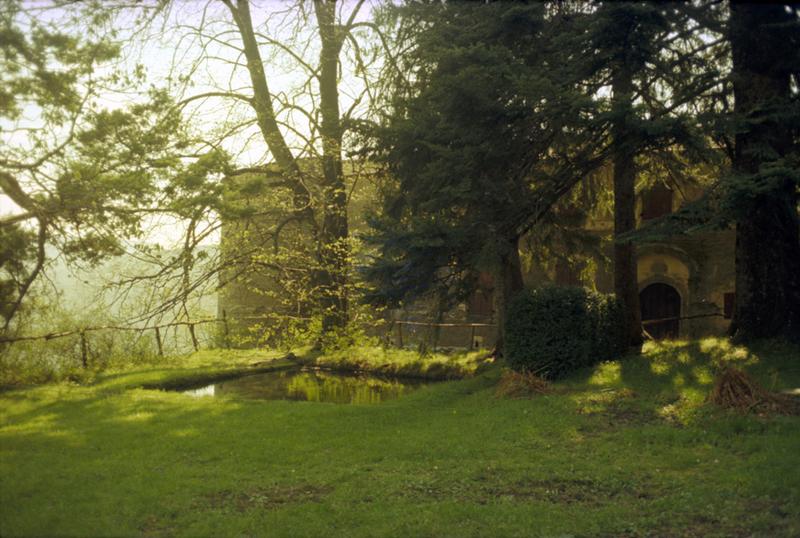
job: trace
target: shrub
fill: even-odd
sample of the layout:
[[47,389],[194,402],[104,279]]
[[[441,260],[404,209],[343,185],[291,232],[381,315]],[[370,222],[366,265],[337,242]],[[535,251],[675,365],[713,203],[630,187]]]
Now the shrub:
[[624,351],[624,323],[622,308],[613,296],[595,293],[581,288],[548,286],[523,292],[512,301],[509,307],[505,329],[505,352],[508,363],[516,371],[533,373],[549,379],[559,378],[577,369],[607,360]]
[[611,359],[625,353],[627,349],[627,330],[623,306],[614,294],[604,294],[587,291],[587,305],[591,316],[594,332],[592,342],[592,353],[598,357],[591,364]]

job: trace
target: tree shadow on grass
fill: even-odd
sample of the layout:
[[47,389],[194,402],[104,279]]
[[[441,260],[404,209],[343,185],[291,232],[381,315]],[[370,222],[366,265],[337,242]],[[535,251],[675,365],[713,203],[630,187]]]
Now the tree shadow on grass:
[[631,355],[579,371],[564,381],[572,388],[587,386],[599,389],[624,388],[633,390],[640,394],[656,394],[668,392],[681,392],[687,390],[708,390],[713,383],[715,374],[724,367],[731,366],[754,371],[761,376],[773,372],[780,359],[767,363],[758,354],[747,348],[733,345],[723,339],[704,339],[706,340],[652,342],[647,344],[641,354]]
[[[124,535],[147,526],[147,521],[168,521],[170,512],[179,513],[178,525],[192,524],[192,513],[206,510],[226,512],[229,507],[201,501],[226,495],[235,500],[257,498],[254,509],[277,510],[295,504],[315,502],[332,490],[335,476],[315,476],[311,470],[326,465],[331,452],[319,430],[333,430],[336,412],[331,406],[298,405],[290,402],[247,402],[194,399],[178,394],[138,390],[110,395],[77,388],[72,394],[61,398],[53,391],[27,403],[16,399],[0,402],[5,408],[0,433],[4,472],[0,498],[11,517],[2,525],[9,534],[47,534],[55,532],[82,535],[108,534],[111,530]],[[340,421],[352,432],[363,422],[351,414]],[[28,527],[33,512],[47,512],[35,527]],[[110,527],[92,528],[90,522],[102,519],[112,522]],[[320,492],[313,496],[299,494],[308,491]],[[264,502],[264,490],[272,496]],[[274,492],[282,493],[274,503]],[[341,458],[341,448],[334,451]]]
[[572,393],[578,414],[596,416],[619,426],[636,425],[665,420],[674,423],[685,423],[700,407],[712,390],[717,374],[729,366],[744,370],[766,389],[773,391],[800,386],[800,366],[797,360],[800,355],[799,347],[777,342],[762,342],[749,347],[732,345],[727,339],[709,338],[703,340],[649,342],[640,355],[630,355],[577,372],[562,382],[565,389]]

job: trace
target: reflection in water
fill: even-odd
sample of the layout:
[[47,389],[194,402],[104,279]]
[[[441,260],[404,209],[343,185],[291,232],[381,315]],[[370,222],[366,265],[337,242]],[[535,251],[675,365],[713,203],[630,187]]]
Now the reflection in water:
[[275,399],[357,404],[376,403],[398,397],[424,385],[424,381],[408,380],[401,381],[379,378],[362,374],[346,374],[304,369],[273,372],[247,376],[185,391],[184,395],[205,396],[227,395],[255,399]]
[[183,392],[188,395],[197,396],[213,396],[215,393],[215,385],[210,385],[199,388],[185,391]]

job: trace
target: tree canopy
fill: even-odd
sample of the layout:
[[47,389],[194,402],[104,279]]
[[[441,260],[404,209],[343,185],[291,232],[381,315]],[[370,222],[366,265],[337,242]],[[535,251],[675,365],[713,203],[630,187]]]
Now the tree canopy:
[[[162,287],[174,280],[179,301],[211,281],[223,286],[245,274],[264,275],[297,291],[291,301],[321,319],[322,334],[347,325],[354,282],[348,172],[361,166],[380,179],[381,201],[371,218],[372,259],[364,271],[372,304],[395,305],[434,293],[443,306],[463,299],[474,289],[480,272],[493,273],[500,326],[507,301],[523,287],[519,240],[557,220],[554,208],[574,205],[576,186],[598,175],[613,178],[616,294],[627,305],[632,344],[640,333],[635,244],[708,226],[737,225],[737,302],[733,330],[743,337],[796,333],[799,284],[791,275],[797,273],[797,147],[798,51],[770,54],[779,44],[800,42],[796,6],[749,7],[739,2],[462,3],[414,2],[368,8],[366,2],[297,1],[280,9],[239,0],[223,0],[184,20],[171,2],[131,7],[121,2],[31,6],[15,0],[0,7],[0,122],[3,146],[0,156],[0,188],[16,209],[0,218],[0,313],[7,331],[53,254],[90,264],[129,249],[145,252],[146,225],[153,215],[168,215],[185,236],[168,258],[149,257],[159,268],[134,279]],[[637,231],[635,209],[637,187],[657,176],[680,185],[702,168],[718,178],[702,200]],[[125,56],[132,43],[150,47],[159,31],[175,54],[167,75],[155,77]],[[259,231],[200,266],[200,246],[220,232],[223,222]],[[786,304],[769,317],[759,303]],[[293,78],[289,90],[281,86],[283,76]]]

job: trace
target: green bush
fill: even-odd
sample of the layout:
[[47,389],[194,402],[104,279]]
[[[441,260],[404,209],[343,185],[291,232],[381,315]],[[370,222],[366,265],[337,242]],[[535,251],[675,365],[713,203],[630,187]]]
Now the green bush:
[[510,366],[516,371],[531,372],[549,379],[557,379],[577,369],[610,359],[624,351],[624,320],[621,307],[613,295],[598,294],[581,288],[550,286],[526,291],[518,295],[509,306],[505,328],[505,355]]
[[613,359],[627,352],[627,332],[623,306],[614,294],[604,294],[592,292],[587,292],[587,303],[592,320],[592,325],[594,332],[592,342],[592,352],[593,356],[589,364],[595,364],[602,361]]

